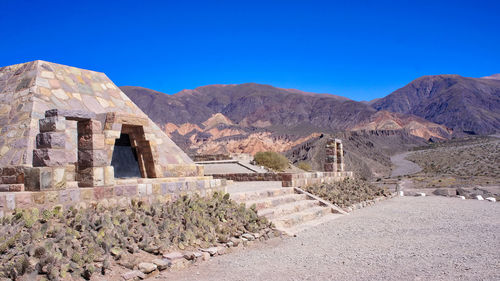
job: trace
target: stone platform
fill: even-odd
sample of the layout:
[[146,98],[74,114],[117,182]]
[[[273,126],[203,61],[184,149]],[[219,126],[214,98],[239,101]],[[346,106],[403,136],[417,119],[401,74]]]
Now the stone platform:
[[217,191],[222,192],[226,191],[226,179],[214,179],[210,176],[199,176],[201,177],[156,178],[150,179],[146,178],[116,179],[114,186],[105,186],[78,188],[80,187],[68,188],[59,190],[33,191],[0,192],[0,218],[18,208],[33,208],[44,209],[59,205],[65,207],[82,205],[101,202],[111,204],[121,202],[129,203],[133,199],[151,202],[157,201],[162,202],[174,200],[180,196],[197,193],[201,196],[207,196]]

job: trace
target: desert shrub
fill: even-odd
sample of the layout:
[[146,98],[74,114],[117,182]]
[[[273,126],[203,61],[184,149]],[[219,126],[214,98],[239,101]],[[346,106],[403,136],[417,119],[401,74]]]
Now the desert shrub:
[[148,204],[141,201],[132,201],[132,205],[107,207],[99,204],[83,209],[70,208],[66,210],[59,208],[44,211],[40,215],[37,209],[29,210],[18,210],[12,215],[0,219],[0,279],[10,278],[15,279],[26,273],[35,272],[46,275],[46,279],[53,280],[68,279],[70,274],[74,279],[90,279],[97,266],[102,263],[101,274],[105,273],[104,265],[115,259],[121,262],[135,253],[143,251],[153,254],[161,254],[167,250],[196,249],[200,247],[208,247],[226,242],[233,236],[237,236],[247,232],[257,232],[269,229],[271,225],[265,218],[257,216],[256,210],[234,202],[229,198],[229,194],[214,193],[212,197],[201,197],[197,195],[184,196],[173,202]]
[[271,151],[267,151],[265,152],[259,152],[255,154],[254,159],[254,160],[257,164],[265,167],[275,171],[281,171],[285,170],[288,166],[288,159],[282,155],[276,152]]
[[347,178],[344,180],[339,182],[318,184],[305,187],[305,190],[340,207],[345,208],[357,203],[373,199],[380,196],[389,196],[390,192],[386,189],[381,188],[360,179]]
[[299,162],[297,165],[297,167],[305,171],[309,171],[308,172],[312,170],[312,168],[310,164],[306,162]]

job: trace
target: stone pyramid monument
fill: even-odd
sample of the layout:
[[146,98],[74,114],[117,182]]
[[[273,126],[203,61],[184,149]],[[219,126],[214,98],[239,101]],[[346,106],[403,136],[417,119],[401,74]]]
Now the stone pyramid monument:
[[152,121],[103,73],[38,60],[0,68],[0,164],[1,174],[0,191],[33,191],[65,189],[70,183],[79,187],[115,186],[115,177],[159,178],[203,176],[203,168],[197,165]]

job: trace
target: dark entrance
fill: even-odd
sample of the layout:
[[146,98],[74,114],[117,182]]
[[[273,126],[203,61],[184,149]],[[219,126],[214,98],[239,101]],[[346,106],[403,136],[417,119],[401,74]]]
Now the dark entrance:
[[141,177],[141,171],[140,173],[138,158],[136,148],[132,147],[130,138],[128,134],[121,133],[120,138],[115,140],[115,144],[111,164],[114,168],[115,178],[120,178]]

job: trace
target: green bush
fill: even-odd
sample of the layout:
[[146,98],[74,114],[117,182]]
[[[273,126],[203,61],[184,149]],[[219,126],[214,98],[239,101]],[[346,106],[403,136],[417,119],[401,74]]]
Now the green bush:
[[288,159],[282,155],[278,153],[270,151],[265,151],[267,152],[259,152],[255,154],[254,159],[257,164],[268,168],[275,171],[284,171],[287,167],[288,169]]
[[303,170],[308,172],[312,170],[312,168],[310,164],[306,162],[299,162],[297,165],[297,167]]

